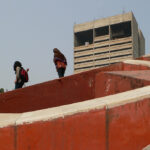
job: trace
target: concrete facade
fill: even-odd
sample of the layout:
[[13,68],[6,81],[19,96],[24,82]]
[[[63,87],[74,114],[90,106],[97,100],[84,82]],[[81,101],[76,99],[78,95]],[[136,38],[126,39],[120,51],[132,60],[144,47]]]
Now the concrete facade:
[[131,12],[119,15],[101,19],[81,24],[78,24],[74,26],[74,72],[77,73],[100,67],[106,66],[114,63],[128,59],[131,59],[139,57],[145,54],[145,40],[143,35],[140,29],[138,29],[138,25],[134,16],[132,12]]

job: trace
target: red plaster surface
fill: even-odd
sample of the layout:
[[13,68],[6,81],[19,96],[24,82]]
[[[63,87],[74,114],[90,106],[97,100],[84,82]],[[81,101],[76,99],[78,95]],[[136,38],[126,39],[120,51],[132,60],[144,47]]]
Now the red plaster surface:
[[[150,144],[150,99],[144,99],[144,100],[109,109],[100,109],[93,111],[81,113],[49,121],[38,122],[34,122],[30,124],[25,124],[14,127],[8,127],[0,128],[0,150],[92,150],[140,150],[147,145]],[[98,97],[101,97],[126,91],[146,86],[150,84],[150,68],[140,65],[133,65],[120,63],[97,69],[67,77],[39,84],[25,88],[5,93],[0,95],[0,113],[9,112],[11,113],[31,111],[74,103],[91,99]],[[139,60],[150,60],[150,57],[143,57]]]
[[13,126],[9,127],[0,128],[0,150],[16,150],[16,138],[15,127],[11,127]]
[[107,73],[109,74],[119,76],[125,76],[126,78],[130,77],[129,78],[142,80],[149,81],[150,81],[150,77],[149,79],[150,75],[150,70],[140,70],[136,71],[112,71]]
[[[150,68],[142,66],[124,64],[122,63],[118,63],[109,66],[81,73],[71,76],[66,77],[64,78],[51,81],[35,85],[25,88],[5,93],[0,95],[0,113],[18,113],[37,110],[41,109],[54,107],[69,104],[83,101],[95,98],[112,94],[112,92],[109,92],[105,91],[102,94],[102,90],[106,89],[107,84],[102,80],[108,80],[107,82],[109,81],[109,77],[104,75],[100,76],[101,72],[104,73],[104,72],[113,71],[120,71],[124,72],[124,70],[141,70],[150,69]],[[126,91],[132,89],[132,87],[128,88],[128,86],[125,86],[123,91]],[[117,91],[119,90],[112,89],[115,95],[117,92],[121,92],[121,90]],[[113,88],[115,87],[115,83],[112,87]]]
[[142,70],[150,70],[150,67],[139,65],[138,65],[124,64],[123,67],[124,72],[125,71],[129,71]]
[[[138,88],[143,87],[147,85],[150,85],[150,81],[149,77],[150,75],[150,71],[122,71],[124,72],[118,71],[119,72],[115,71],[113,72],[98,73],[96,76],[95,91],[95,97],[101,97],[126,91],[131,90]],[[144,78],[145,80],[142,79]]]
[[71,76],[60,79],[55,80],[39,84],[25,88],[17,90],[3,94],[0,95],[0,113],[4,112],[9,113],[17,113],[31,111],[47,108],[69,104],[83,101],[94,98],[95,77],[96,73],[104,71],[121,70],[122,70],[123,67],[121,62],[117,64],[111,65],[111,66],[98,69],[94,69],[93,71],[89,71]]
[[26,124],[19,126],[17,132],[18,132],[17,141],[17,150],[70,150],[101,150],[105,149],[105,143],[106,145],[105,136],[106,138],[105,131],[105,109],[100,109],[102,110],[88,112],[86,113],[82,113],[71,116],[69,116],[63,119],[61,118],[55,120],[42,122],[37,122],[30,124]]
[[109,120],[107,126],[108,126],[109,146],[109,150],[142,150],[143,147],[150,144],[150,99],[145,99],[145,100],[133,103],[127,104],[123,106],[113,108],[109,110],[107,114]]
[[145,58],[144,56],[136,59],[141,60],[150,61],[150,56],[146,56]]
[[23,112],[36,110],[58,106],[77,102],[79,101],[83,101],[85,100],[94,98],[93,92],[94,88],[94,77],[92,73],[89,74],[77,75],[76,75],[61,79],[51,81],[26,88],[17,90],[13,92],[9,92],[4,94],[0,97],[0,112]]

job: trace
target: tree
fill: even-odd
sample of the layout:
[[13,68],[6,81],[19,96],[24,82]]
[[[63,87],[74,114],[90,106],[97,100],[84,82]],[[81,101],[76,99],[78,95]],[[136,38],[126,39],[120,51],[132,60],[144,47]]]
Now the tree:
[[4,89],[2,88],[0,88],[0,93],[4,93]]

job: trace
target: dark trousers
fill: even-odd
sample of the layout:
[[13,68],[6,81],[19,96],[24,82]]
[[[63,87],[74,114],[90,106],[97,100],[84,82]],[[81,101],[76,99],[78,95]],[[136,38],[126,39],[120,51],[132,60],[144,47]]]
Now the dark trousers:
[[16,82],[15,85],[15,89],[22,88],[22,87],[24,84],[25,83],[21,81],[20,83]]
[[57,70],[59,78],[64,77],[65,69],[66,68],[57,68]]

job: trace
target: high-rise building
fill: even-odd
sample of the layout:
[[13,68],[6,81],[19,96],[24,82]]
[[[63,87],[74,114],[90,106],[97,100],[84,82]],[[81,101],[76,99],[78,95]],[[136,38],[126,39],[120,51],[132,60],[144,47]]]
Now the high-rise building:
[[80,24],[76,24],[74,27],[74,72],[76,73],[85,71],[96,68],[105,66],[121,61],[128,59],[136,58],[141,56],[145,54],[145,40],[143,35],[141,31],[138,27],[137,21],[136,20],[132,12],[128,12],[130,13],[126,13],[119,15],[110,17],[91,21],[86,23]]

